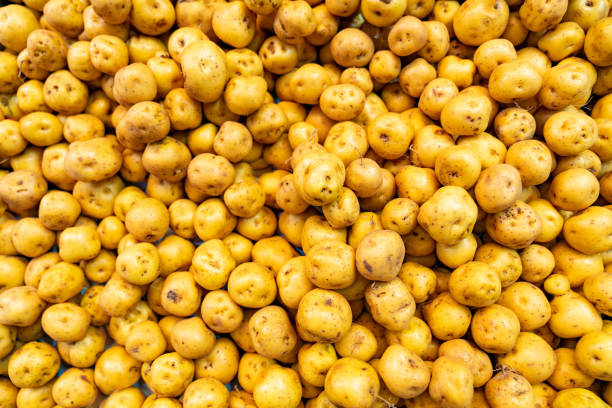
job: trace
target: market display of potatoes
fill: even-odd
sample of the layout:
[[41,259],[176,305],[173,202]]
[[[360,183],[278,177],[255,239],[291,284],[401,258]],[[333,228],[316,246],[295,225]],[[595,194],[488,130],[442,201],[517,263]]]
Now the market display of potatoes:
[[612,2],[602,0],[11,0],[0,2],[0,408],[612,408]]

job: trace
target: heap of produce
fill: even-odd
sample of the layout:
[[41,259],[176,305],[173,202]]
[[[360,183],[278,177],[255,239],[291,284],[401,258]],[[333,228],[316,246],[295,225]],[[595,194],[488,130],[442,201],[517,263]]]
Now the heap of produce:
[[0,8],[0,408],[611,408],[612,391],[612,20],[609,0],[17,0]]

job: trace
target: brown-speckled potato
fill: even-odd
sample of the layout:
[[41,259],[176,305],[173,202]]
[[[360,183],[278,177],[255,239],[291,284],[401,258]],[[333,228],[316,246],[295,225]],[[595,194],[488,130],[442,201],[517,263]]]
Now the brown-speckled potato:
[[421,207],[417,218],[419,223],[431,236],[435,240],[449,245],[453,245],[466,235],[471,233],[477,217],[477,207],[473,200],[463,188],[454,186],[444,186],[435,192]]
[[369,233],[362,238],[357,248],[356,255],[357,269],[364,277],[370,280],[389,281],[396,277],[400,270],[404,255],[405,250],[403,242],[399,234],[391,230],[377,230]]
[[467,406],[471,405],[473,394],[473,386],[474,378],[470,367],[461,360],[447,356],[441,356],[436,359],[433,364],[431,377],[431,381],[429,385],[429,393],[433,400],[439,403],[444,403],[450,406]]
[[463,3],[455,13],[453,20],[453,28],[456,36],[463,44],[477,46],[489,40],[499,37],[504,31],[508,22],[509,14],[508,4],[502,0],[470,0]]
[[502,370],[489,381],[485,387],[485,392],[486,398],[492,408],[535,408],[534,394],[530,383],[521,375],[511,371]]
[[449,290],[454,299],[465,305],[475,307],[481,307],[488,306],[496,302],[501,293],[501,282],[495,270],[490,266],[483,262],[475,261],[473,262],[468,262],[460,266],[452,272],[448,285]]
[[520,330],[520,322],[512,310],[500,305],[495,304],[477,310],[472,319],[471,329],[472,337],[478,346],[486,352],[499,354],[511,351],[515,344]]
[[542,223],[539,214],[526,203],[521,201],[517,201],[506,209],[495,214],[488,215],[486,219],[486,228],[488,233],[494,240],[502,245],[515,249],[527,247],[538,237],[542,230]]
[[505,210],[513,204],[518,198],[522,191],[522,184],[520,174],[513,166],[506,164],[496,164],[484,170],[481,174],[475,188],[475,196],[479,205],[485,212],[494,213]]
[[302,388],[299,376],[297,372],[290,368],[286,368],[276,364],[267,368],[262,374],[260,380],[256,382],[253,392],[253,397],[257,407],[265,408],[284,407],[296,407],[300,404],[302,395]]
[[301,338],[307,341],[328,342],[334,342],[340,339],[350,328],[352,320],[352,315],[349,303],[342,295],[332,291],[317,288],[312,290],[302,297],[297,310],[296,321],[297,331]]
[[555,367],[557,360],[552,347],[541,337],[536,334],[527,332],[520,333],[512,350],[498,357],[498,364],[512,369],[519,373],[532,384],[542,382],[548,378],[552,373]]
[[39,174],[29,170],[15,170],[0,179],[0,197],[4,203],[6,203],[11,211],[19,212],[29,210],[37,206],[44,195],[47,191],[47,181]]
[[576,361],[580,369],[587,374],[600,380],[609,381],[612,377],[610,370],[610,354],[604,352],[612,343],[612,334],[604,331],[594,331],[583,336],[578,342],[575,349],[576,355]]
[[388,347],[382,355],[378,364],[377,369],[382,379],[391,392],[401,398],[411,398],[420,394],[425,391],[429,383],[430,377],[430,370],[419,356],[401,345],[396,344]]
[[87,407],[94,403],[98,395],[98,390],[94,382],[94,370],[91,369],[77,368],[72,367],[61,374],[54,384],[52,390],[53,399],[63,406],[78,407]]
[[443,340],[450,340],[461,337],[468,331],[472,316],[469,308],[455,301],[448,292],[442,292],[430,303],[425,304],[423,311],[423,315],[433,334],[437,338]]
[[192,380],[194,375],[194,364],[192,360],[185,359],[176,352],[163,354],[153,361],[150,366],[149,380],[149,384],[152,389],[157,395],[165,397],[177,397],[183,393]]
[[377,282],[366,289],[365,298],[373,318],[381,325],[389,330],[396,331],[404,329],[408,326],[410,319],[414,316],[415,308],[415,303],[407,287],[401,279],[396,278],[387,282]]
[[39,387],[44,385],[54,378],[59,369],[60,363],[60,359],[56,349],[48,344],[40,342],[30,342],[17,349],[11,356],[8,365],[8,375],[12,383],[21,388],[32,387]]
[[267,357],[281,360],[287,356],[295,347],[297,340],[297,335],[292,325],[286,312],[280,306],[266,306],[255,313],[249,321],[249,333],[255,349],[259,354]]
[[527,282],[516,282],[503,290],[497,303],[512,310],[518,318],[521,326],[521,331],[526,331],[538,329],[547,323],[551,315],[551,307],[544,293],[536,286]]
[[331,402],[339,406],[359,408],[366,408],[371,407],[377,396],[380,389],[380,383],[377,372],[372,366],[365,362],[354,358],[349,357],[340,359],[330,368],[325,380],[325,393]]
[[348,287],[355,282],[356,277],[355,260],[355,252],[353,248],[347,244],[336,240],[324,240],[315,245],[308,250],[305,260],[306,275],[313,285],[325,289],[343,289]]

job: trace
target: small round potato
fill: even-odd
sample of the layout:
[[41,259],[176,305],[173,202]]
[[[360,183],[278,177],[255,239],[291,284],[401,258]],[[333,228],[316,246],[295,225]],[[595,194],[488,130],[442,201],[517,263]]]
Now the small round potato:
[[380,389],[380,383],[378,375],[375,369],[367,363],[351,357],[338,359],[329,370],[325,380],[325,393],[331,402],[340,406],[348,406],[358,408],[366,408],[372,406],[377,396]]
[[17,349],[11,356],[8,365],[8,375],[12,383],[21,388],[41,387],[53,379],[59,370],[60,364],[60,359],[56,349],[48,344],[40,342],[30,342]]
[[352,320],[352,313],[348,301],[341,295],[332,291],[317,288],[312,290],[303,296],[298,307],[296,317],[296,325],[297,331],[301,338],[307,341],[328,342],[333,342],[337,341],[345,335],[350,328]]

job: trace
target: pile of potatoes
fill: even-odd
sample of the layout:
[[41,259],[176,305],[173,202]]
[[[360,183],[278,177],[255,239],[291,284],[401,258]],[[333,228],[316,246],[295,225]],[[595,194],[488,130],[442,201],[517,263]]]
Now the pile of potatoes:
[[0,408],[610,408],[612,395],[612,16],[609,0],[59,0],[15,0],[0,12]]

